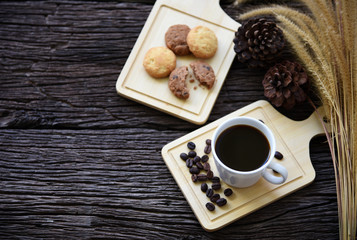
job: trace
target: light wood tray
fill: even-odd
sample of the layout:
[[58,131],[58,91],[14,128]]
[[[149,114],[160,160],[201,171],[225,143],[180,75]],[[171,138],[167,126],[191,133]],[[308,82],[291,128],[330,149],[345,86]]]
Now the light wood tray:
[[[322,126],[319,121],[316,113],[312,114],[309,118],[303,121],[294,121],[287,118],[275,110],[268,102],[262,100],[251,104],[180,138],[164,146],[162,150],[162,155],[165,162],[196,216],[203,228],[207,231],[215,231],[236,220],[285,196],[305,186],[313,181],[315,177],[315,172],[310,160],[309,151],[309,142],[314,136],[324,133]],[[187,142],[192,141],[196,144],[196,150],[198,155],[202,157],[206,139],[211,139],[214,131],[220,123],[230,118],[239,116],[249,116],[254,118],[263,120],[267,126],[271,129],[275,136],[277,145],[277,150],[281,152],[284,156],[283,160],[273,159],[287,168],[289,175],[287,180],[284,184],[276,185],[270,183],[261,178],[256,184],[250,187],[240,189],[232,187],[234,194],[227,198],[228,202],[224,207],[216,207],[215,211],[211,212],[206,209],[205,205],[209,200],[200,189],[201,182],[192,182],[190,174],[184,162],[179,156],[182,151],[188,153]],[[212,154],[211,153],[209,162],[214,173],[218,177],[218,172],[215,165]],[[218,193],[224,197],[223,190],[229,186],[222,182],[222,188]],[[211,181],[207,181],[209,186]]]
[[[233,48],[233,42],[234,34],[237,30],[240,24],[231,19],[219,6],[219,0],[158,0],[155,4],[117,80],[116,87],[118,94],[193,123],[198,124],[202,124],[206,122],[222,86],[235,55]],[[191,84],[188,80],[188,86],[190,90],[190,97],[186,100],[179,99],[172,94],[168,87],[168,78],[156,79],[149,76],[142,65],[145,54],[150,48],[158,46],[165,46],[165,34],[168,28],[176,24],[185,24],[192,28],[198,25],[202,25],[208,27],[214,31],[218,39],[218,49],[214,57],[204,60],[211,65],[215,72],[217,80],[213,88],[209,90],[198,85],[198,80]],[[191,56],[177,57],[177,66],[189,65],[191,62],[197,60],[192,54]]]

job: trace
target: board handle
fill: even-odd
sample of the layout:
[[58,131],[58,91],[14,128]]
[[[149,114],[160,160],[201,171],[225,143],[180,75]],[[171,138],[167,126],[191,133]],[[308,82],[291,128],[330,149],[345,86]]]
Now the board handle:
[[240,25],[239,23],[232,18],[224,11],[220,5],[220,0],[157,0],[152,11],[157,12],[161,6],[166,6],[177,9],[184,12],[184,13],[189,14],[213,23],[219,23],[219,25],[232,30],[232,31],[236,31]]
[[316,109],[307,119],[298,122],[299,127],[303,128],[301,129],[308,128],[306,132],[309,136],[307,137],[310,139],[316,136],[321,135],[326,135],[325,131],[324,126],[328,132],[330,132],[330,128],[329,124],[324,122],[323,119],[325,115],[324,111],[323,106],[320,107]]

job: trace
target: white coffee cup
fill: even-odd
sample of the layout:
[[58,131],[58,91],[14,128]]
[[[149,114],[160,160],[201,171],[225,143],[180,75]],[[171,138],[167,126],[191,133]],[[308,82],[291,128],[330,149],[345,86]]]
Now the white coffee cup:
[[[211,145],[214,159],[219,175],[224,182],[230,185],[235,187],[242,188],[248,187],[253,185],[262,177],[269,182],[275,184],[280,184],[285,182],[288,176],[288,172],[286,168],[280,164],[273,162],[274,156],[276,149],[276,144],[274,136],[272,132],[265,124],[258,120],[250,117],[243,117],[238,117],[227,120],[218,126],[213,135]],[[270,146],[270,150],[268,160],[262,165],[258,168],[251,171],[239,171],[231,168],[225,165],[218,157],[216,151],[216,142],[221,133],[227,129],[231,127],[237,125],[247,125],[255,128],[259,130],[266,138]],[[274,174],[268,171],[267,172],[267,168],[273,169],[282,176],[274,176]]]

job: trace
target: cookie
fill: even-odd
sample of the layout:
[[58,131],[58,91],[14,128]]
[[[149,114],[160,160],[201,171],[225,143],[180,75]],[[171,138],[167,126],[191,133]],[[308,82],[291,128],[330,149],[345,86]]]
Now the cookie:
[[188,33],[189,33],[190,29],[187,25],[178,24],[170,27],[167,31],[165,35],[165,40],[167,47],[173,51],[176,55],[181,56],[187,55],[190,54],[190,51],[186,41]]
[[190,67],[191,67],[195,77],[201,84],[207,86],[208,90],[212,88],[214,84],[216,79],[213,69],[209,64],[202,61],[196,61],[191,63],[190,62]]
[[154,47],[150,49],[149,49],[144,58],[143,65],[147,73],[151,76],[157,78],[161,78],[169,76],[171,72],[175,69],[176,65],[176,55],[169,49],[165,47]]
[[202,26],[198,26],[192,29],[191,29],[187,36],[187,43],[191,52],[193,53],[195,57],[202,58],[209,58],[214,56],[217,50],[218,44],[218,42],[215,33],[210,29],[206,27]]
[[188,73],[188,67],[186,66],[181,66],[172,71],[169,78],[169,83],[168,81],[169,88],[176,97],[183,99],[187,99],[189,96],[189,89],[188,89],[186,84],[186,80]]

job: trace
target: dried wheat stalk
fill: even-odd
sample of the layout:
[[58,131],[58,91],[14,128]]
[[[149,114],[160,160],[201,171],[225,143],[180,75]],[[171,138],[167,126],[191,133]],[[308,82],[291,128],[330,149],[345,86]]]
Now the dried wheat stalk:
[[318,0],[301,0],[311,11],[312,17],[293,9],[277,5],[256,9],[241,15],[239,19],[245,19],[262,15],[275,15],[286,38],[291,44],[297,55],[313,79],[313,83],[321,99],[330,122],[330,133],[326,131],[326,135],[328,139],[334,165],[339,215],[340,239],[356,239],[357,195],[357,132],[357,41],[355,37],[357,33],[357,0],[338,0],[334,1]]

